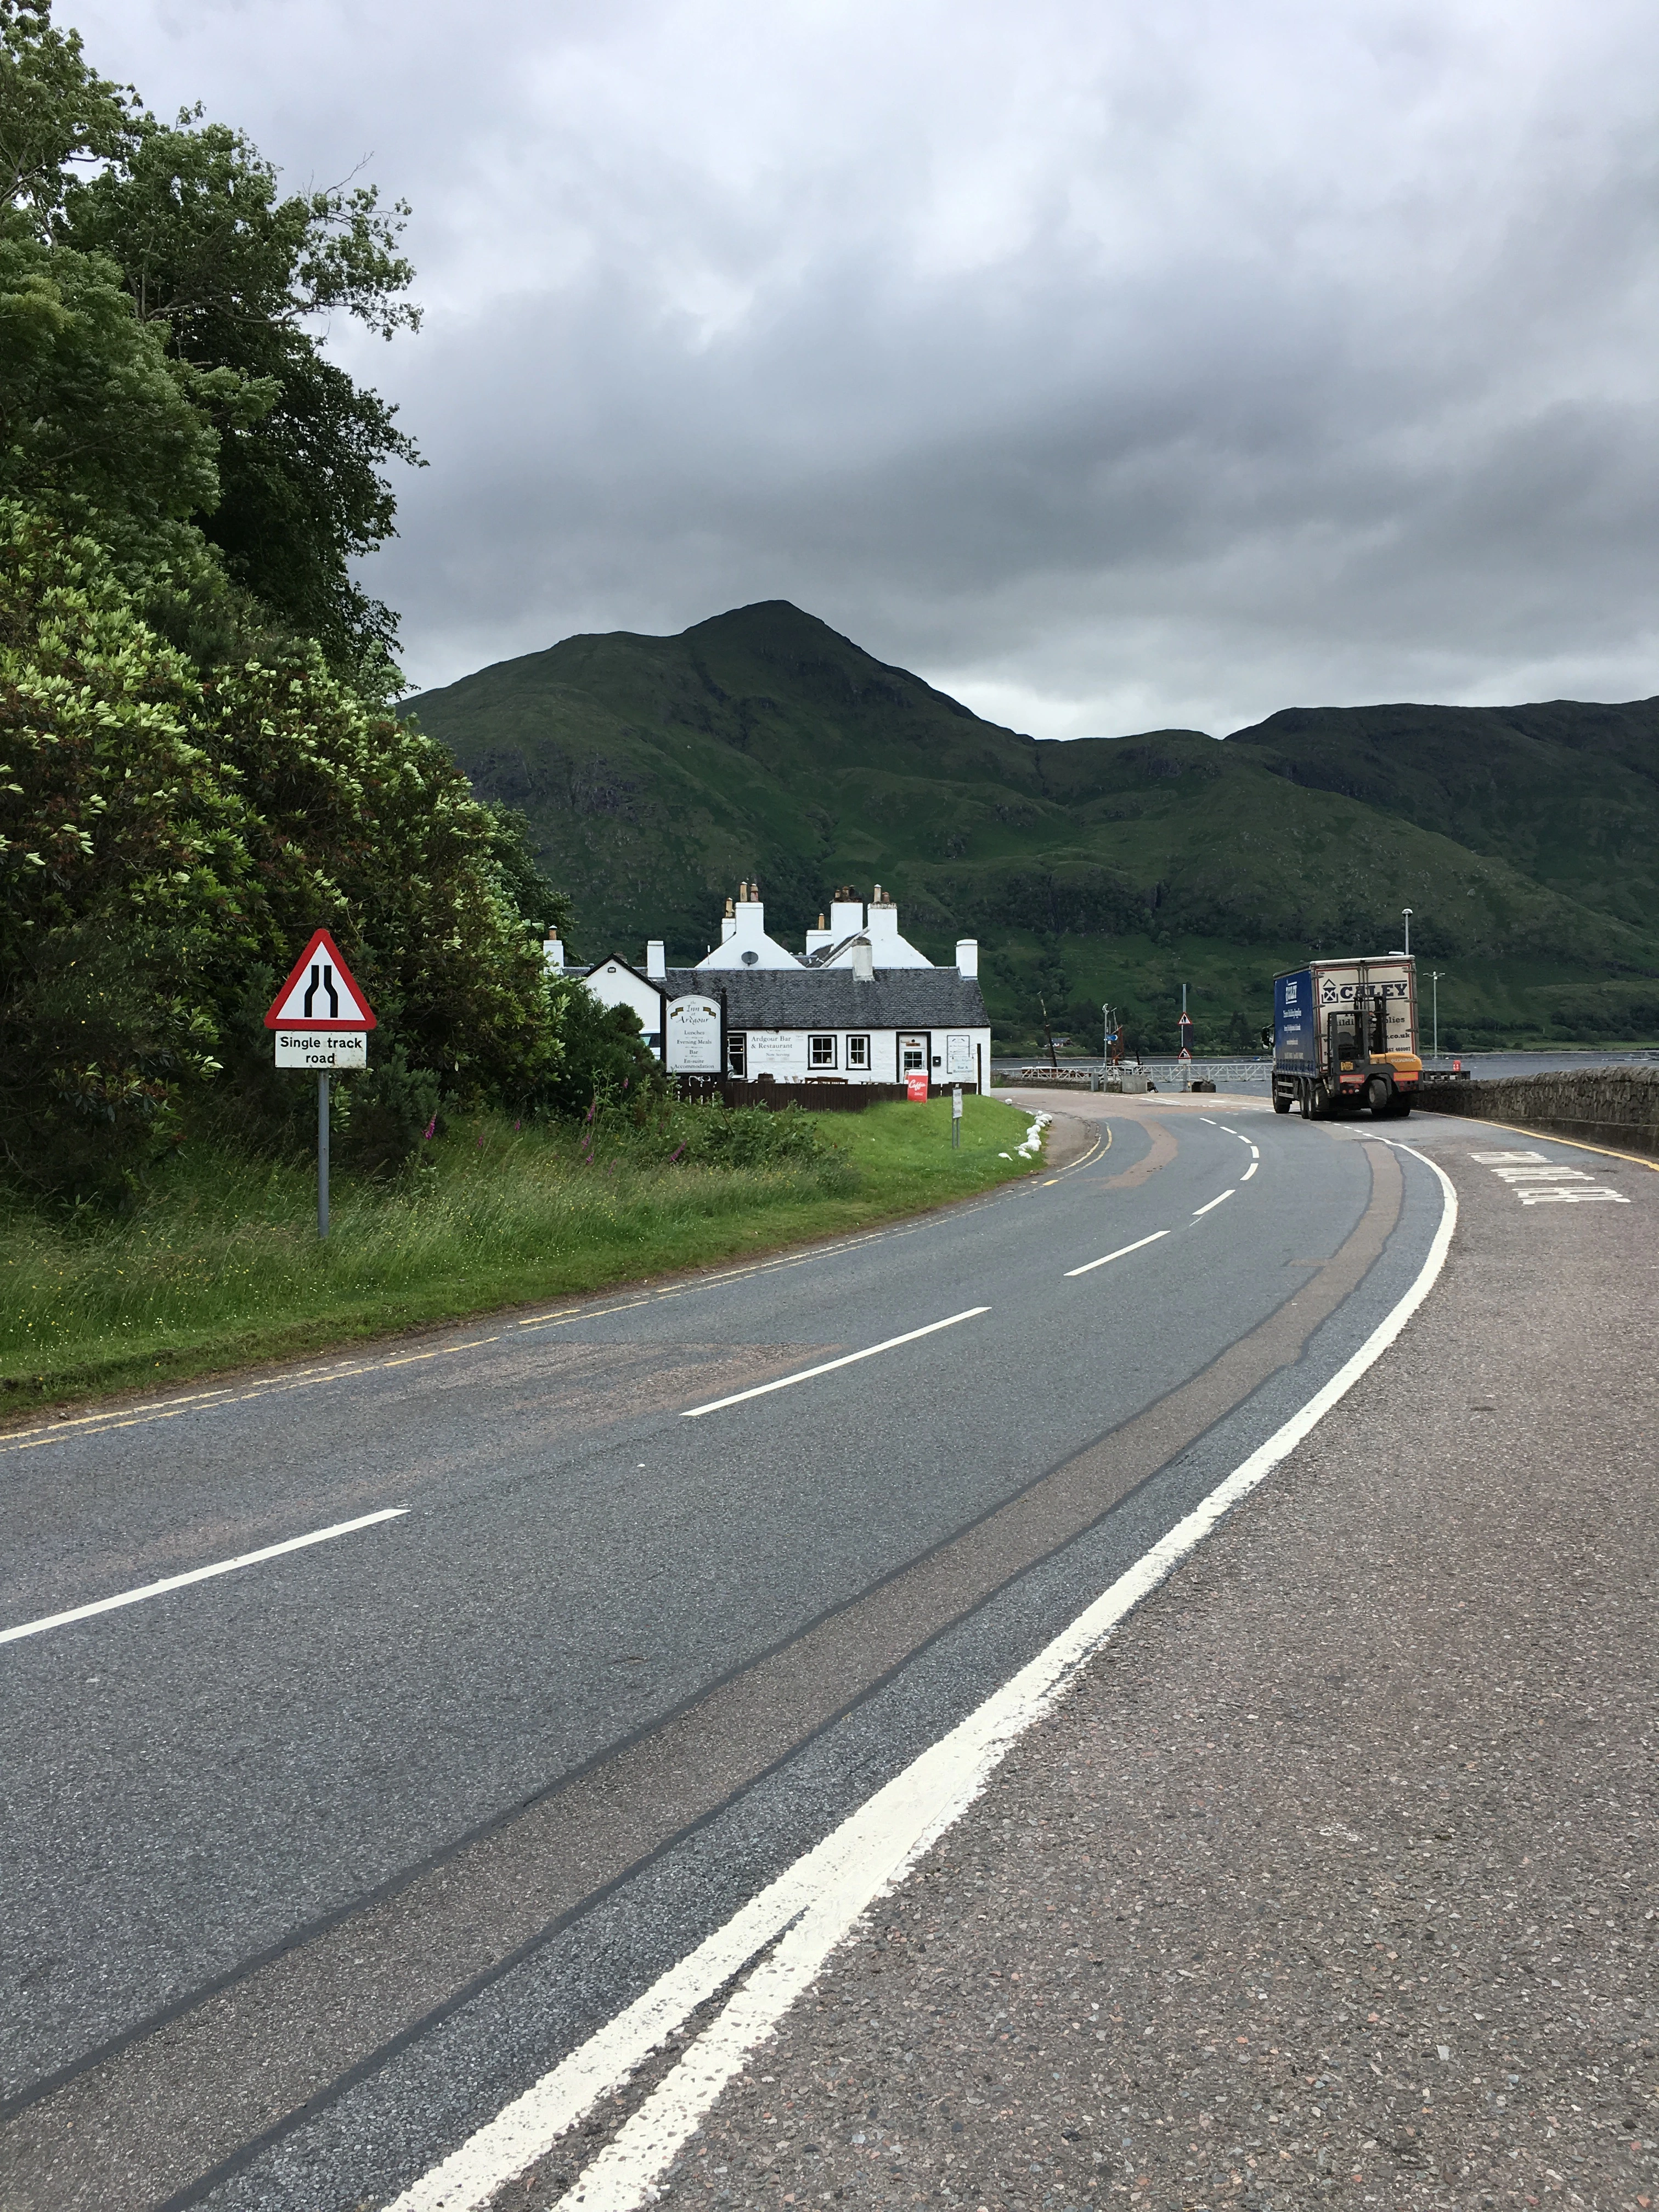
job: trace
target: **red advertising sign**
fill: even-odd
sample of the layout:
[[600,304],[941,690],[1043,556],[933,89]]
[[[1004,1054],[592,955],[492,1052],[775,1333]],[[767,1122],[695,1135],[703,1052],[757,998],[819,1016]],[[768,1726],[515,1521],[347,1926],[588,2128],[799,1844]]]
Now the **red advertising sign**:
[[929,1093],[929,1077],[925,1073],[909,1073],[905,1078],[908,1100],[927,1102]]

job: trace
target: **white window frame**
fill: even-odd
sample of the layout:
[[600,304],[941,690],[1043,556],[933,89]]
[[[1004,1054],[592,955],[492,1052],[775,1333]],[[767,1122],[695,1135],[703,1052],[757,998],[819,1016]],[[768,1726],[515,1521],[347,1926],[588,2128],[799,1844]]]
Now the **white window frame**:
[[847,1068],[850,1072],[855,1069],[866,1073],[870,1072],[872,1066],[871,1038],[868,1034],[849,1034],[847,1037]]
[[808,1072],[817,1072],[826,1069],[835,1069],[838,1064],[836,1036],[832,1033],[808,1033]]

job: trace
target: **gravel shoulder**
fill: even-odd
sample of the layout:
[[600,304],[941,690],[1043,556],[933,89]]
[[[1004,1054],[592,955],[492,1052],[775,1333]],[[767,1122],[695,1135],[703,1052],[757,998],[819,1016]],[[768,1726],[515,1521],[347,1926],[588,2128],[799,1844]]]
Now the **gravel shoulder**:
[[[1659,1177],[1646,1169],[1466,1122],[1411,1131],[1453,1176],[1463,1210],[1446,1273],[1405,1335],[1274,1477],[1120,1630],[1055,1713],[1010,1756],[978,1804],[881,1908],[719,2105],[666,2182],[669,2197],[748,2206],[934,2203],[972,2207],[1577,2204],[1646,2210],[1659,2192],[1655,1733],[1656,1443],[1659,1409],[1653,1352]],[[1531,1202],[1486,1154],[1594,1170],[1606,1202]],[[558,2194],[545,2172],[502,2201],[535,2203]]]

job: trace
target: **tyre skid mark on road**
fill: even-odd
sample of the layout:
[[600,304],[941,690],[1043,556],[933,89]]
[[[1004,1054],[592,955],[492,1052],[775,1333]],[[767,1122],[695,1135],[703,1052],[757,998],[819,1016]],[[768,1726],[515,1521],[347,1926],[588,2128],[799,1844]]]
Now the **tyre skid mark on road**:
[[[194,2201],[543,1947],[599,1900],[714,1819],[892,1680],[919,1655],[998,1593],[1093,1528],[1285,1366],[1368,1272],[1397,1221],[1401,1187],[1392,1150],[1371,1151],[1372,1200],[1347,1237],[1263,1321],[1194,1376],[936,1546],[819,1617],[495,1820],[132,2028],[12,2102],[5,2154],[15,2168],[69,2143],[147,2140],[174,2164],[143,2201]],[[238,2084],[234,2110],[203,2093],[210,2079]]]
[[743,1986],[570,2187],[564,2200],[589,2212],[636,2212],[719,2097],[879,1896],[889,1891],[973,1804],[1011,1747],[1060,1700],[1079,1670],[1127,1613],[1174,1571],[1232,1509],[1267,1478],[1395,1340],[1439,1278],[1456,1224],[1456,1193],[1444,1172],[1424,1154],[1398,1145],[1436,1175],[1443,1194],[1441,1221],[1413,1285],[1362,1346],[1304,1406],[1011,1680],[915,1761],[624,2012],[393,2201],[388,2212],[473,2212],[549,2151],[731,1976],[732,1951],[746,1943],[751,1958],[777,1939]]

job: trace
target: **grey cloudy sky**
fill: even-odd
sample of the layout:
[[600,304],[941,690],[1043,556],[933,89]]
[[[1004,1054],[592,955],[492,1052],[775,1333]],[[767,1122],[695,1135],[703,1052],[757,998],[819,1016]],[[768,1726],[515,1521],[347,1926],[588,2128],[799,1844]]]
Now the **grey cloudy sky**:
[[337,330],[339,356],[398,401],[431,466],[401,483],[401,538],[374,562],[373,585],[403,611],[408,669],[422,688],[584,629],[669,631],[745,600],[785,596],[1014,726],[1053,738],[1180,724],[1225,731],[1286,703],[1643,697],[1659,690],[1656,576],[1659,331],[1659,9],[1640,0],[57,0],[100,65],[165,109],[190,100],[246,130],[294,182],[337,180],[362,158],[388,195],[407,197],[426,330],[389,348]]

